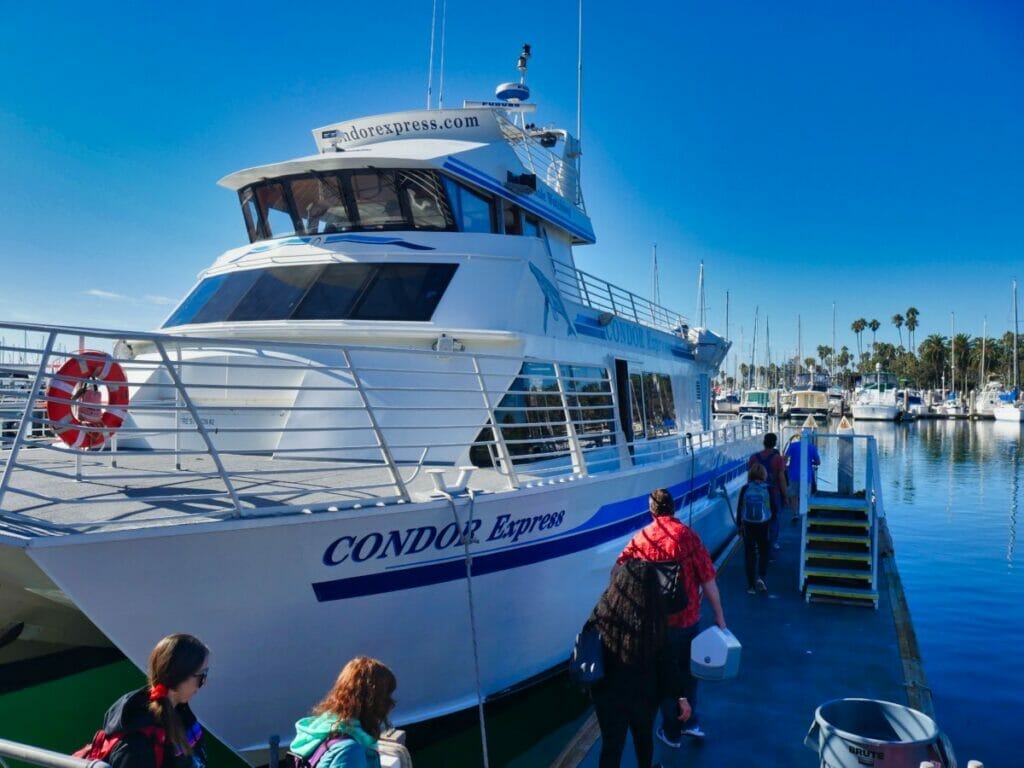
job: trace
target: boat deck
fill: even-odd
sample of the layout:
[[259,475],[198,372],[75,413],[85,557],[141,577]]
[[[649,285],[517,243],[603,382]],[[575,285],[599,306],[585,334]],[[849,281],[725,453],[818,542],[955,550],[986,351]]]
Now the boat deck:
[[[669,748],[655,738],[655,757],[665,768],[761,765],[819,767],[818,753],[802,745],[818,706],[835,698],[874,698],[905,704],[932,716],[932,705],[887,531],[883,524],[879,609],[837,604],[806,604],[797,587],[800,543],[797,527],[783,523],[782,548],[768,570],[768,595],[747,595],[741,546],[733,548],[717,576],[728,626],[743,645],[739,676],[727,682],[700,682],[699,712],[706,739],[685,739],[680,749]],[[598,765],[600,734],[593,714],[572,737],[551,768],[591,768]],[[637,766],[629,740],[621,764],[625,768]],[[704,625],[710,623],[710,611],[705,603]]]

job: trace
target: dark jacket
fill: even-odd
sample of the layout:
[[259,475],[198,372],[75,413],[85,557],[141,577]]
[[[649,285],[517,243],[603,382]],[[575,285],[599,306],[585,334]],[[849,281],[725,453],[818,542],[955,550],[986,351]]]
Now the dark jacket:
[[160,726],[159,722],[148,709],[149,686],[144,687],[120,697],[106,712],[103,729],[109,735],[119,732],[124,733],[124,737],[110,753],[108,761],[112,768],[156,768],[155,749],[164,749],[162,768],[206,768],[206,755],[203,732],[196,718],[187,704],[177,705],[176,710],[192,748],[193,755],[177,754],[175,748],[167,741],[162,747],[154,745],[154,741],[139,729],[149,726]]

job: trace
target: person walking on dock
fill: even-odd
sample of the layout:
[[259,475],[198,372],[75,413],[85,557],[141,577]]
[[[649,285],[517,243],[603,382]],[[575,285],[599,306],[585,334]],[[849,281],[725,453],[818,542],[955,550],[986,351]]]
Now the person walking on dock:
[[667,651],[667,619],[658,576],[653,565],[642,560],[628,560],[613,570],[610,584],[597,603],[591,620],[601,636],[605,669],[604,677],[592,686],[591,693],[601,733],[599,768],[618,768],[624,750],[627,729],[631,732],[638,768],[651,768],[653,757],[653,726],[661,698],[670,698],[676,702],[676,718],[683,719],[690,717],[689,703],[681,697],[681,680],[675,663]]
[[751,455],[747,463],[748,470],[758,463],[765,468],[768,478],[768,484],[772,510],[772,517],[769,527],[769,536],[771,547],[776,550],[780,548],[778,541],[780,530],[779,522],[782,509],[782,501],[788,496],[788,487],[785,461],[777,449],[777,434],[769,432],[763,437],[763,450]]
[[205,768],[207,760],[203,730],[189,707],[189,701],[205,683],[209,672],[208,662],[209,650],[199,639],[187,634],[172,634],[160,640],[149,655],[147,685],[118,699],[106,713],[103,730],[97,733],[91,745],[74,754],[87,759],[102,760],[114,768]]
[[761,464],[756,464],[748,470],[748,483],[741,488],[737,503],[740,531],[743,539],[745,569],[749,595],[759,592],[767,592],[766,580],[770,553],[769,532],[771,513],[769,490],[767,483],[767,472]]
[[807,469],[801,466],[801,450],[802,438],[800,432],[791,438],[786,450],[788,497],[788,502],[791,509],[793,521],[799,519],[799,494],[801,475],[805,477],[812,493],[817,491],[816,478],[816,470],[822,461],[813,440],[808,439],[807,447],[808,465]]
[[331,689],[310,715],[295,722],[296,736],[290,746],[290,752],[299,758],[299,763],[321,768],[381,768],[377,742],[383,729],[389,725],[388,716],[395,704],[393,694],[397,686],[396,678],[390,669],[378,660],[366,657],[355,657],[344,666]]
[[676,561],[681,565],[679,578],[687,592],[687,608],[667,616],[667,633],[668,649],[678,668],[684,700],[691,712],[683,725],[678,718],[679,700],[667,697],[660,703],[662,725],[657,730],[658,738],[671,747],[680,747],[682,734],[702,739],[705,734],[700,724],[697,709],[697,681],[690,673],[690,645],[699,630],[701,610],[701,588],[713,611],[715,622],[721,629],[727,629],[712,559],[698,535],[676,517],[675,501],[668,490],[661,488],[652,492],[649,498],[649,510],[654,520],[633,536],[616,561],[621,564],[629,560]]

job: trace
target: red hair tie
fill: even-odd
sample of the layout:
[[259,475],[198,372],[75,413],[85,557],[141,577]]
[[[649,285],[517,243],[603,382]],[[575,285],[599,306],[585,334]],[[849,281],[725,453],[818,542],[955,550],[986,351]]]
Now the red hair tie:
[[149,700],[154,701],[167,697],[168,693],[168,687],[160,682],[150,687]]

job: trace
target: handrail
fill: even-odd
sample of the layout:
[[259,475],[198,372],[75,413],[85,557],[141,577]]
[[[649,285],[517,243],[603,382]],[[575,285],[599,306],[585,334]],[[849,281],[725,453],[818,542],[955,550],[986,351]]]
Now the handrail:
[[44,768],[110,768],[109,764],[101,760],[78,758],[50,750],[0,738],[0,758],[5,757],[40,766]]
[[[687,454],[684,431],[627,440],[618,423],[618,396],[611,373],[590,361],[541,360],[497,354],[300,342],[197,338],[165,334],[4,323],[0,331],[25,330],[28,338],[43,333],[43,339],[21,345],[22,363],[0,363],[0,369],[34,374],[0,412],[0,518],[41,532],[164,525],[174,520],[211,519],[353,509],[432,498],[433,486],[424,475],[474,463],[476,489],[492,492],[676,460]],[[118,350],[111,358],[125,369],[131,394],[124,423],[99,451],[78,452],[53,438],[65,426],[46,415],[45,393],[56,366],[70,356],[67,347]],[[749,421],[693,432],[693,446],[704,448],[747,437],[756,426]],[[140,341],[132,351],[111,342],[127,337]],[[96,433],[106,427],[86,422],[75,429]],[[61,374],[70,382],[87,383],[88,378]]]
[[602,312],[608,312],[641,325],[663,331],[685,338],[685,329],[689,324],[685,316],[588,273],[554,260],[554,270],[557,285],[563,295],[577,300],[584,305]]

